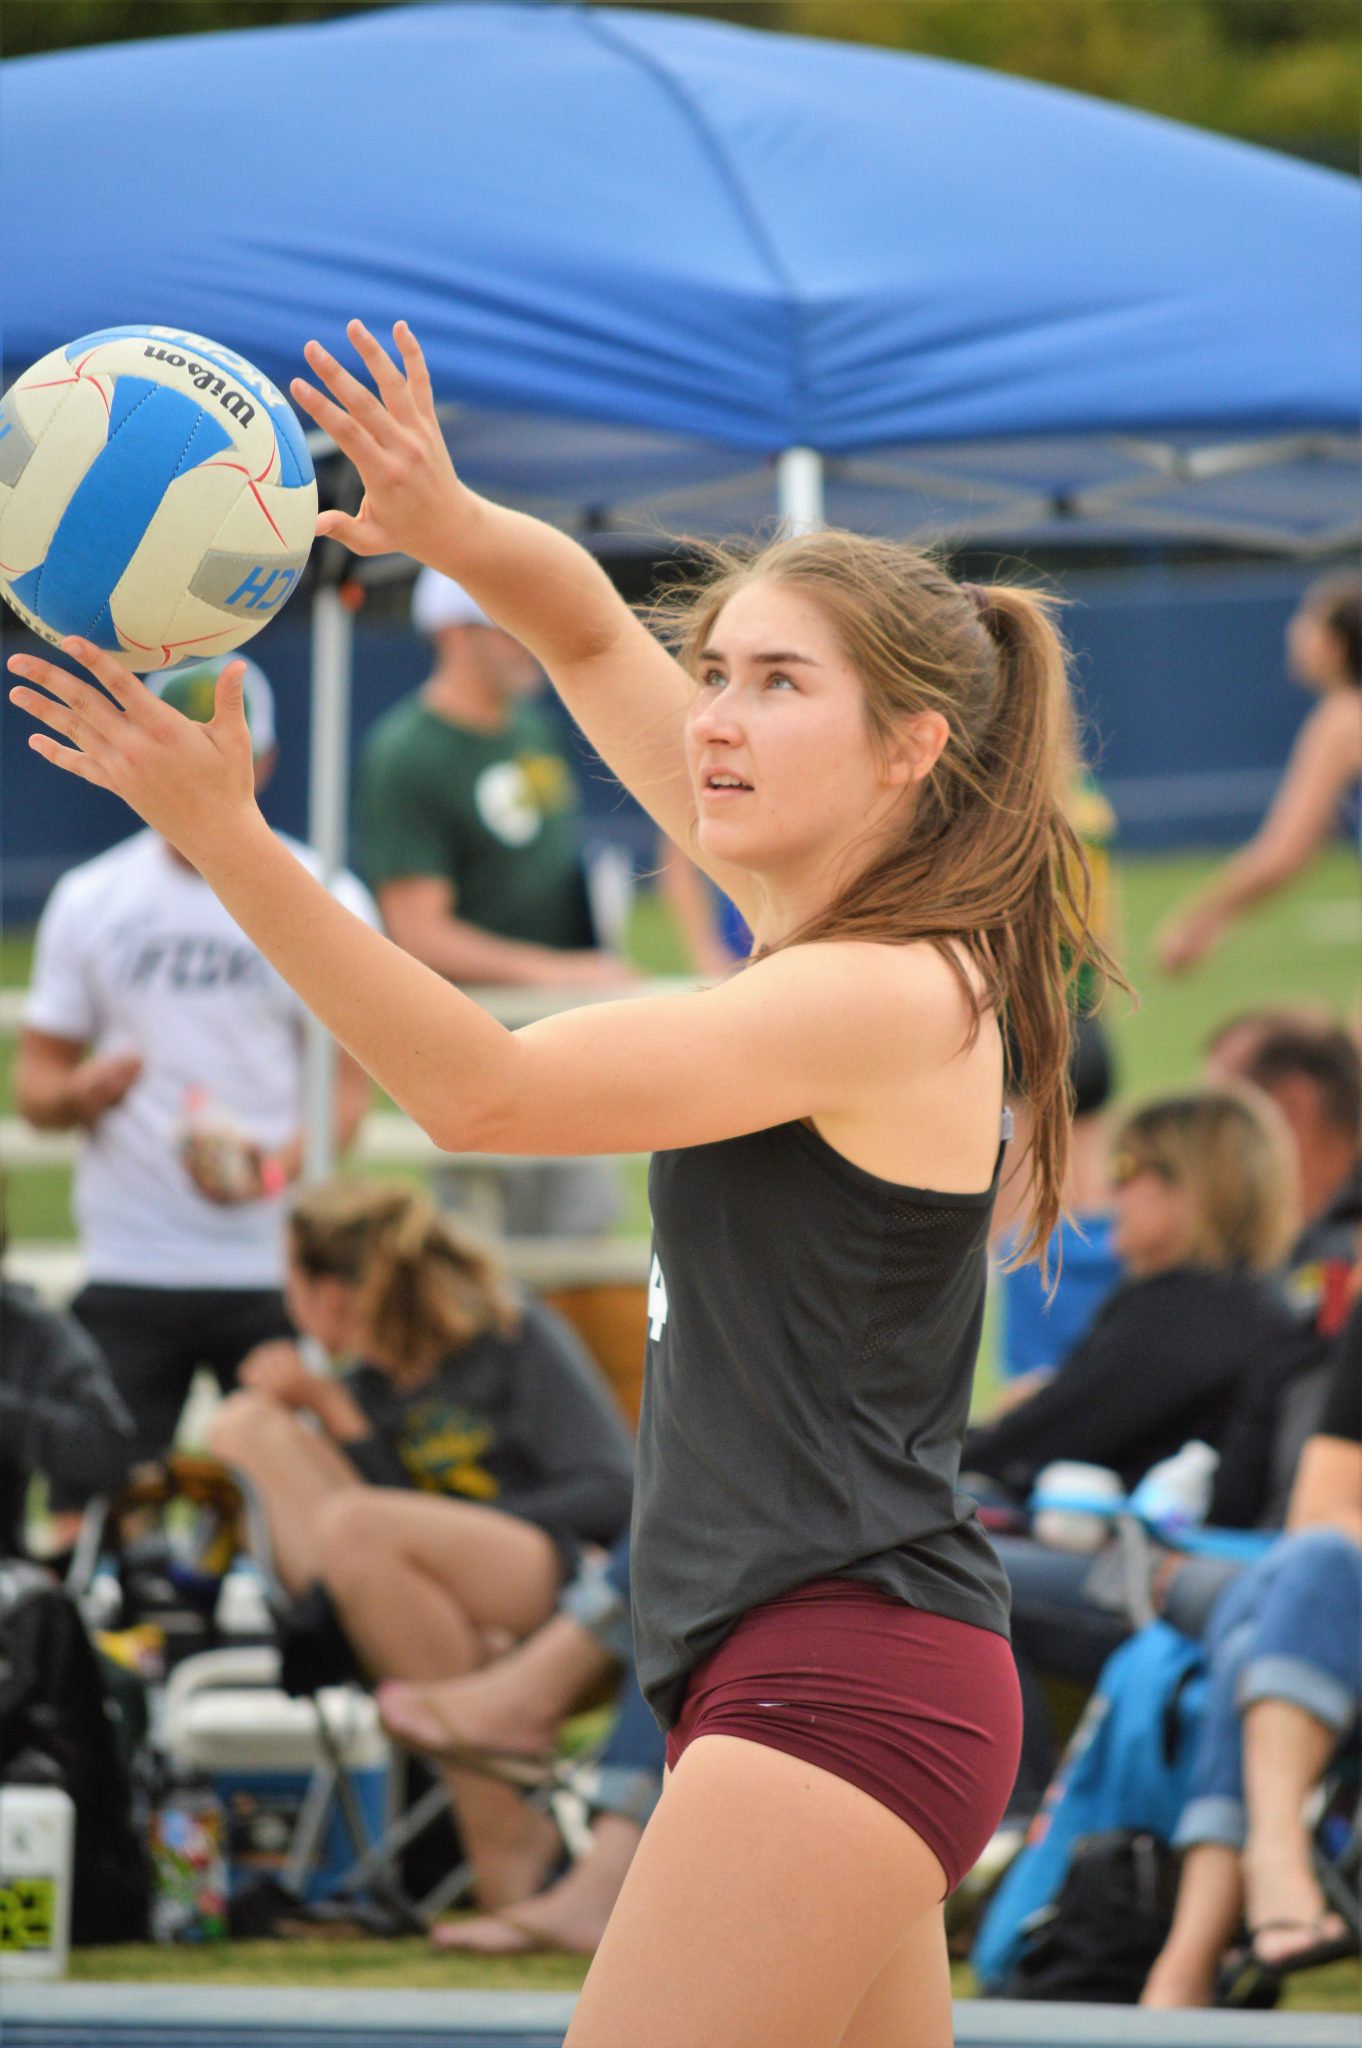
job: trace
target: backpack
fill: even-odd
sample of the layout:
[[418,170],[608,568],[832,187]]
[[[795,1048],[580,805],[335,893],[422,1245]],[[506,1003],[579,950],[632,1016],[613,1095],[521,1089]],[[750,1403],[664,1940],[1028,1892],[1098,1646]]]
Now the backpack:
[[[1022,1950],[1052,1922],[1080,1842],[1124,1830],[1169,1843],[1189,1792],[1193,1748],[1207,1683],[1202,1647],[1158,1620],[1134,1635],[1109,1658],[1024,1847],[1000,1884],[983,1919],[970,1960],[985,1995],[1042,1995],[1012,1988]],[[1102,1892],[1101,1925],[1082,1937],[1087,1947],[1116,1956],[1122,1940],[1121,1912],[1113,1891]],[[1105,1999],[1103,1963],[1100,1952],[1083,1988],[1067,1995]],[[1119,1881],[1128,1888],[1141,1885],[1134,1863]]]
[[76,1605],[48,1574],[24,1562],[0,1564],[0,1783],[57,1785],[69,1794],[75,1810],[71,1935],[73,1943],[100,1944],[147,1939],[152,1880],[148,1852],[134,1824],[132,1787],[97,1658]]
[[1171,1927],[1181,1859],[1167,1842],[1145,1830],[1119,1829],[1079,1839],[1054,1904],[1027,1918],[1025,1940],[1003,1991],[1006,1998],[1134,2004]]

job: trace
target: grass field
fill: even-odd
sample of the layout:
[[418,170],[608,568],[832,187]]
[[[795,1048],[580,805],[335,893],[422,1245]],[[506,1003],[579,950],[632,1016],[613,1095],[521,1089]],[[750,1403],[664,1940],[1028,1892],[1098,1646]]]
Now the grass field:
[[[1362,985],[1362,909],[1355,858],[1341,848],[1320,861],[1296,887],[1251,918],[1194,977],[1170,983],[1151,966],[1151,938],[1166,910],[1210,871],[1211,861],[1193,856],[1124,862],[1119,874],[1124,934],[1120,954],[1138,997],[1137,1007],[1118,994],[1109,1014],[1119,1053],[1123,1101],[1188,1084],[1196,1075],[1203,1041],[1218,1020],[1239,1009],[1271,1001],[1307,1000],[1329,1004],[1341,1015],[1354,1014]],[[227,1944],[211,1948],[126,1948],[79,1951],[72,1959],[73,1977],[105,1981],[188,1980],[217,1984],[346,1984],[358,1987],[536,1990],[574,1990],[586,1966],[570,1958],[537,1957],[500,1961],[435,1957],[417,1940]],[[13,1176],[9,1197],[13,1236],[55,1238],[71,1235],[64,1170]],[[1358,1969],[1347,1964],[1292,1980],[1284,2003],[1292,2010],[1354,2011],[1362,2001]],[[643,967],[666,972],[678,964],[674,940],[658,904],[645,897],[636,914],[632,949]],[[8,985],[23,985],[29,973],[31,936],[13,932],[0,947],[0,975]],[[0,1108],[10,1114],[8,1077],[11,1047],[0,1040]],[[635,1184],[627,1229],[645,1227],[641,1185]],[[953,1970],[956,1996],[970,1996],[974,1986],[964,1965]]]
[[[71,1978],[101,1982],[154,1982],[187,1981],[209,1985],[345,1986],[356,1989],[415,1989],[573,1992],[580,1988],[587,1964],[571,1957],[545,1955],[499,1960],[436,1955],[419,1939],[388,1941],[321,1941],[226,1943],[211,1947],[166,1948],[135,1946],[77,1951],[71,1956]],[[1288,1981],[1282,2003],[1286,2010],[1352,2012],[1362,2003],[1358,1965],[1344,1963]],[[976,1985],[966,1964],[952,1965],[953,1993],[958,1999],[976,1996]]]

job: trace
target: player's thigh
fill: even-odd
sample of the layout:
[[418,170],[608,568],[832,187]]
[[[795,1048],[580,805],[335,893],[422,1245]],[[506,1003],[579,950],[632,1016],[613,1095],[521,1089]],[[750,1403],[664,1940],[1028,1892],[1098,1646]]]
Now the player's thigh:
[[954,2033],[950,1975],[943,1912],[935,1907],[910,1929],[864,1996],[838,2048],[951,2048]]
[[296,1331],[287,1311],[282,1293],[276,1289],[219,1290],[214,1296],[211,1326],[204,1332],[203,1361],[212,1370],[224,1394],[236,1387],[239,1364],[258,1346],[268,1342],[295,1338]]
[[938,1906],[945,1882],[940,1865],[920,1837],[870,1795],[823,1770],[760,1744],[722,1735],[693,1741],[672,1773],[633,1862],[579,2000],[565,2048],[696,2048],[840,2048],[853,2017],[913,1924]]

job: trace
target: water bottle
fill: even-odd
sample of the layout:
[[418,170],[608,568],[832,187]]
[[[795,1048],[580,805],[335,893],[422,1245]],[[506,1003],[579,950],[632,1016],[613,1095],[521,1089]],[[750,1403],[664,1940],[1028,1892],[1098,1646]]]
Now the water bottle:
[[71,1797],[59,1786],[17,1783],[0,1786],[0,1978],[62,1977],[66,1974],[69,1942],[75,1818]]
[[1203,1441],[1193,1440],[1182,1446],[1176,1454],[1157,1463],[1142,1478],[1131,1497],[1131,1511],[1167,1543],[1174,1544],[1189,1531],[1203,1524],[1209,1511],[1215,1475],[1220,1461],[1219,1453]]
[[225,1938],[228,1879],[226,1860],[226,1815],[221,1801],[206,1778],[187,1773],[178,1774],[153,1817],[150,1842],[155,1880],[152,1914],[152,1938],[159,1943],[216,1941]]

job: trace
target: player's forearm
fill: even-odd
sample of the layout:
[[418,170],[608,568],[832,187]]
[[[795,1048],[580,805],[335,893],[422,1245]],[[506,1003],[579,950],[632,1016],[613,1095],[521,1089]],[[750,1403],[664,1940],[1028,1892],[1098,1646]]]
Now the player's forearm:
[[344,908],[303,868],[257,816],[248,827],[197,860],[202,873],[231,915],[317,1018],[394,1100],[440,1144],[452,1149],[476,1149],[483,1113],[500,1105],[512,1090],[513,1036],[443,979]]
[[462,584],[498,624],[530,648],[550,674],[605,654],[631,619],[626,605],[596,561],[579,544],[541,520],[496,505],[469,491],[460,498],[463,515],[448,551],[434,564]]

